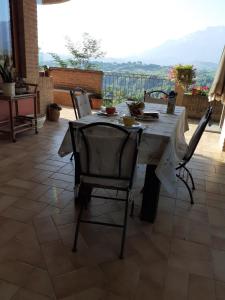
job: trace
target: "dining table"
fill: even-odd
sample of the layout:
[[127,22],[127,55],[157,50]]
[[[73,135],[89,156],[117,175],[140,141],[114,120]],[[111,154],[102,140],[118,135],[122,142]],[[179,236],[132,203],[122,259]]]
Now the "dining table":
[[[129,130],[137,126],[142,127],[143,131],[138,151],[138,163],[146,165],[144,184],[142,191],[142,201],[140,213],[141,220],[154,223],[157,213],[160,189],[161,184],[169,195],[175,196],[177,186],[176,167],[183,158],[188,146],[186,142],[184,133],[188,130],[188,124],[185,107],[180,106],[176,106],[173,114],[167,114],[167,105],[151,103],[145,103],[145,111],[152,112],[150,111],[158,112],[159,117],[146,120],[140,120],[131,127],[125,127]],[[85,116],[75,121],[78,127],[96,122],[106,122],[123,126],[125,125],[121,122],[123,115],[129,115],[128,103],[124,102],[116,106],[117,113],[111,116],[100,112]],[[58,151],[58,154],[62,157],[69,154],[73,151],[69,128],[68,128]],[[76,161],[75,163],[75,183],[79,181],[79,175],[76,171]]]

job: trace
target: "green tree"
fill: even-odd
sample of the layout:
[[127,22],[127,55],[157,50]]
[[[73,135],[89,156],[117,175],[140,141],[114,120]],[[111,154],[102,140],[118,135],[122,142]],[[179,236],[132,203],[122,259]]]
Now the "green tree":
[[54,53],[50,53],[54,60],[58,65],[62,67],[66,67],[71,66],[75,68],[86,69],[92,69],[96,68],[96,66],[92,61],[91,63],[91,59],[97,59],[104,56],[105,53],[101,51],[100,42],[97,40],[91,37],[88,33],[84,33],[83,36],[82,41],[77,43],[76,45],[75,45],[68,36],[66,39],[66,45],[65,45],[69,52],[71,56],[72,57],[64,61],[58,54]]

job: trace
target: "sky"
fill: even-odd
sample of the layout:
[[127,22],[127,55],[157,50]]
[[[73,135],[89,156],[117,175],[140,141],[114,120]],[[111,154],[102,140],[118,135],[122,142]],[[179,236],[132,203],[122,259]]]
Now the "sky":
[[81,40],[83,32],[87,32],[94,38],[100,41],[102,50],[106,53],[105,57],[113,57],[117,58],[130,57],[137,55],[147,50],[158,46],[167,40],[177,39],[195,31],[202,30],[210,26],[225,26],[225,0],[153,0],[82,0],[71,0],[62,4],[48,5],[38,5],[38,26],[39,46],[42,52],[55,52],[59,54],[67,53],[65,46],[65,37],[67,36],[75,43]]

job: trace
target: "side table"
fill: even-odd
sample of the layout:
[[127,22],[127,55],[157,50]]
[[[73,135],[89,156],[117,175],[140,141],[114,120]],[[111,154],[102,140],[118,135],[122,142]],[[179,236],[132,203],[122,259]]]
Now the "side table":
[[[9,134],[12,141],[12,142],[16,142],[16,137],[17,133],[19,133],[32,129],[34,129],[36,134],[38,133],[37,126],[37,93],[29,93],[25,94],[12,96],[8,96],[0,95],[0,102],[4,101],[8,103],[9,111],[9,119],[0,122],[0,132]],[[34,113],[33,117],[28,116],[24,115],[19,115],[19,104],[21,100],[33,100],[33,108],[34,106],[33,113]],[[33,123],[34,120],[34,125]]]

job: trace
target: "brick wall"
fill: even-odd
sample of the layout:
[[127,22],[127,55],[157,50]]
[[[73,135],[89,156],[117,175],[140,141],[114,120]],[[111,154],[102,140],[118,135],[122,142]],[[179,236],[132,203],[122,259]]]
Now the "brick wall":
[[76,87],[80,87],[84,89],[89,92],[96,93],[100,93],[102,89],[102,85],[103,73],[102,71],[87,70],[83,70],[66,68],[50,68],[50,74],[53,78],[53,80],[54,88],[59,89],[70,89]]
[[54,89],[53,95],[54,99],[54,102],[60,105],[68,106],[72,107],[72,103],[70,93],[69,95],[69,90],[66,90]]
[[36,0],[20,0],[18,8],[18,13],[22,17],[18,18],[23,22],[22,26],[24,29],[24,37],[19,37],[22,43],[23,43],[22,47],[24,50],[25,63],[24,61],[26,81],[32,83],[38,83],[39,98],[39,102],[38,104],[40,113],[45,113],[47,104],[53,102],[53,82],[52,78],[48,77],[39,77],[38,52],[38,40],[37,17],[37,7]]
[[38,44],[37,21],[37,9],[36,0],[23,0],[23,4],[24,36],[24,40],[25,46],[24,44],[25,52],[25,57],[26,63],[25,61],[26,69],[26,75],[27,81],[34,83],[38,82],[39,71],[38,64]]
[[38,80],[39,101],[40,102],[39,104],[40,112],[41,114],[45,114],[47,105],[53,102],[53,81],[52,77],[39,77]]

